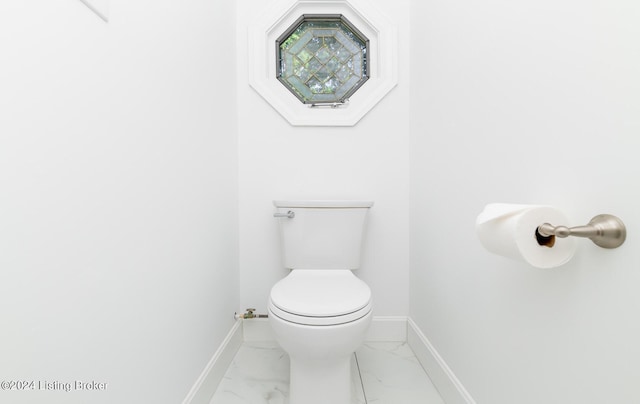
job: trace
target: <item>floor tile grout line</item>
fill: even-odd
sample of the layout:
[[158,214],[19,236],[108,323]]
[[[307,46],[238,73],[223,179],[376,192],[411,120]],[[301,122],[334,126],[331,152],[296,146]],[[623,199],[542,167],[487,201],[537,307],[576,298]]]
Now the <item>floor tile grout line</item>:
[[363,381],[361,372],[357,356],[357,355],[354,351],[354,356],[358,373],[360,380],[361,385],[364,399],[365,400],[365,404],[368,404],[368,400],[367,399]]
[[[372,343],[371,349],[358,350],[351,361],[351,372],[353,395],[351,404],[369,404],[368,396],[373,395],[372,400],[397,403],[436,403],[445,404],[422,366],[416,366],[415,353],[404,343],[397,341],[383,341],[378,344]],[[272,402],[286,403],[288,399],[288,362],[282,358],[287,354],[279,348],[275,342],[255,342],[255,346],[245,340],[234,360],[235,365],[229,367],[209,404],[238,404],[250,402],[252,404]],[[353,370],[358,372],[363,396],[357,392],[357,381],[354,377]],[[360,367],[358,353],[365,359],[365,363]],[[364,386],[364,370],[367,370],[367,387]],[[237,393],[247,390],[246,398]],[[398,384],[395,388],[387,385],[390,380],[394,386]],[[264,345],[270,346],[265,351]]]

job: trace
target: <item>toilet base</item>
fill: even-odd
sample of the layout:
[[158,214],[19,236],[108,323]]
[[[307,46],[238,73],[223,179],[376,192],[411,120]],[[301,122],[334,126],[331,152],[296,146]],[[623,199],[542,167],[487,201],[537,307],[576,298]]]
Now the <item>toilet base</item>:
[[351,404],[352,385],[351,360],[354,353],[363,343],[366,331],[371,322],[372,312],[370,311],[357,320],[342,324],[322,326],[312,326],[299,324],[286,321],[278,317],[269,308],[269,322],[272,328],[276,340],[290,358],[290,371],[289,404]]
[[292,358],[290,363],[291,375],[290,385],[289,404],[351,404],[351,355],[339,358],[332,358],[328,360],[298,361]]

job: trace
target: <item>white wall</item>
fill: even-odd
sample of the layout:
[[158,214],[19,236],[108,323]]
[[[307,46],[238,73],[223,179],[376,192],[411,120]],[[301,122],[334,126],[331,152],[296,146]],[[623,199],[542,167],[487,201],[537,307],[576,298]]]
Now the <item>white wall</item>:
[[[409,216],[408,212],[409,178],[408,68],[406,64],[401,67],[399,84],[353,128],[324,127],[293,127],[248,85],[246,48],[247,23],[270,6],[259,0],[238,0],[238,16],[247,16],[239,21],[238,40],[239,159],[240,255],[241,301],[244,307],[255,307],[265,312],[270,288],[286,274],[280,262],[276,223],[272,216],[274,199],[371,199],[376,202],[371,211],[362,268],[356,272],[372,289],[375,301],[374,315],[406,315],[408,311],[408,289],[409,263],[408,258]],[[374,5],[400,26],[400,58],[408,58],[408,1],[388,2],[377,0]]]
[[[4,308],[0,337],[0,379],[69,382],[76,380],[108,382],[107,392],[0,392],[0,401],[57,403],[180,402],[232,325],[231,312],[252,305],[264,312],[270,287],[287,272],[280,267],[272,200],[278,198],[362,198],[374,200],[362,270],[357,273],[373,288],[376,315],[405,315],[409,312],[478,403],[635,403],[640,397],[633,387],[638,377],[640,326],[639,272],[637,192],[640,109],[639,5],[626,1],[455,2],[374,2],[400,26],[399,60],[411,59],[412,82],[407,65],[401,65],[399,85],[354,128],[293,128],[246,84],[246,19],[236,25],[229,14],[255,15],[268,4],[255,0],[228,2],[110,1],[110,24],[105,24],[79,2],[0,1],[0,271],[0,307]],[[484,252],[474,234],[474,219],[486,203],[494,201],[548,203],[565,210],[574,224],[585,224],[595,213],[617,214],[628,224],[628,242],[618,250],[605,251],[582,239],[575,260],[558,270],[538,270]]]
[[196,0],[186,4],[173,1],[111,1],[109,25],[103,22],[79,1],[38,1],[0,1],[0,306],[3,310],[0,326],[0,379],[58,382],[93,381],[109,383],[105,392],[23,391],[0,391],[0,401],[16,403],[177,403],[183,399],[231,327],[232,314],[238,306],[237,243],[237,147],[235,129],[234,70],[222,59],[233,60],[233,4]]
[[[604,403],[630,404],[639,402],[640,320],[640,270],[638,192],[640,136],[640,3],[620,0],[606,2],[561,0],[518,2],[494,0],[479,2],[465,0],[456,2],[412,1],[411,190],[411,315],[479,404]],[[474,233],[474,219],[488,202],[547,203],[566,211],[572,225],[584,224],[597,213],[612,213],[622,218],[628,227],[627,243],[617,250],[602,250],[587,240],[579,240],[579,249],[573,261],[559,269],[541,270],[490,254],[482,248]]]

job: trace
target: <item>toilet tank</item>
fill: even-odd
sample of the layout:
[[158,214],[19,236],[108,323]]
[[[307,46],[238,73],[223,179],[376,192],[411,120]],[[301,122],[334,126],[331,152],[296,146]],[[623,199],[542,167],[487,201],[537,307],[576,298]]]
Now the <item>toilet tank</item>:
[[285,201],[279,200],[274,202],[276,209],[276,214],[285,214],[291,211],[295,217],[278,217],[283,264],[284,268],[295,269],[356,269],[360,267],[362,244],[368,210],[373,205],[373,201]]

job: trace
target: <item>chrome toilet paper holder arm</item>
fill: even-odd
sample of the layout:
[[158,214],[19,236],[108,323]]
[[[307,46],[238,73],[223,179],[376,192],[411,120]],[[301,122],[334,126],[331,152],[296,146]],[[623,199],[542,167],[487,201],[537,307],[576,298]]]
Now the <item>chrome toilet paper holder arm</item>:
[[624,224],[618,217],[608,214],[601,214],[592,218],[588,224],[583,226],[568,227],[564,226],[554,226],[548,223],[544,223],[537,228],[536,233],[544,237],[550,237],[555,236],[561,238],[572,236],[588,238],[600,247],[611,249],[616,248],[622,245],[626,238],[626,228]]

